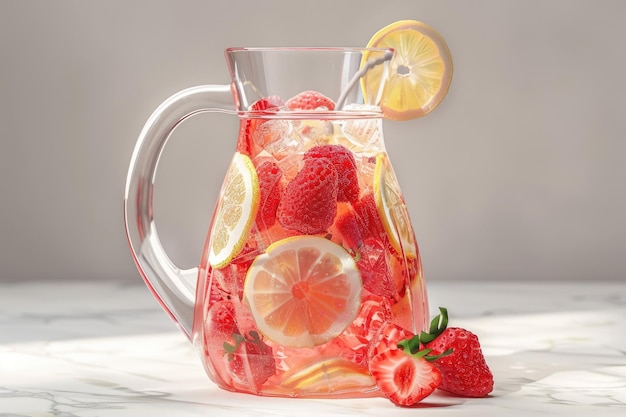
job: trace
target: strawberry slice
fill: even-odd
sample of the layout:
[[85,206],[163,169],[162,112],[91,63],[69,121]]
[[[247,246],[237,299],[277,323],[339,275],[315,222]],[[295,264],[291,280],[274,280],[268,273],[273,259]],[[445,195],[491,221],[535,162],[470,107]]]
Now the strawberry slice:
[[427,358],[428,350],[419,350],[420,345],[418,336],[403,328],[390,322],[385,322],[373,338],[368,351],[369,369],[382,393],[395,404],[401,406],[410,406],[420,401],[432,393],[441,384],[441,375],[439,371]]
[[400,349],[392,349],[374,356],[369,363],[369,369],[382,393],[395,404],[399,406],[410,406],[420,401],[431,394],[440,385],[442,377],[438,369],[424,358],[411,355]]

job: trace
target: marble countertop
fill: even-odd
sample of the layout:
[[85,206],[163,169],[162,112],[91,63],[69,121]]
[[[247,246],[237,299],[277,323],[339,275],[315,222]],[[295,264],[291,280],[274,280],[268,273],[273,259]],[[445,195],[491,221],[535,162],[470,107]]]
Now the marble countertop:
[[501,416],[512,417],[533,414],[579,416],[623,416],[626,411],[626,283],[573,283],[541,282],[508,283],[478,282],[428,282],[431,309],[435,312],[438,305],[449,307],[452,325],[466,327],[479,335],[484,353],[495,377],[495,389],[489,397],[480,399],[457,398],[438,391],[419,404],[419,410],[399,408],[383,398],[348,400],[277,399],[221,391],[207,378],[193,348],[158,305],[139,278],[137,282],[47,282],[0,285],[0,416],[12,417],[23,416],[102,417],[117,416],[288,416],[299,415],[352,416]]

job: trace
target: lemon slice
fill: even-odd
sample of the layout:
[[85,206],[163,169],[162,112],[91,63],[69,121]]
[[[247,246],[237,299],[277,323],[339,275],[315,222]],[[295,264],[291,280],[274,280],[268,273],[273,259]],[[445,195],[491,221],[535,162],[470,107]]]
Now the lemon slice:
[[370,374],[366,366],[360,366],[343,358],[327,358],[321,359],[316,358],[314,362],[291,368],[291,369],[283,374],[281,384],[284,388],[292,390],[301,395],[310,395],[317,394],[365,391],[369,389],[374,390],[376,383]]
[[383,226],[390,240],[392,246],[400,254],[404,253],[405,256],[412,259],[417,257],[417,247],[408,212],[399,188],[398,182],[385,153],[379,153],[376,158],[374,177],[374,195],[377,209],[381,218]]
[[[378,48],[391,48],[396,51],[390,64],[381,102],[381,108],[385,118],[400,121],[422,117],[436,108],[446,95],[451,81],[453,70],[452,58],[446,42],[440,34],[427,24],[412,20],[403,20],[391,24],[378,31],[371,39],[367,46]],[[364,95],[376,93],[382,78],[383,66],[377,66],[368,72],[362,80]],[[368,57],[366,53],[363,58],[365,63]]]
[[250,307],[257,329],[272,341],[280,345],[291,347],[313,347],[327,342],[340,334],[356,317],[360,306],[361,276],[353,259],[344,248],[327,239],[315,236],[295,236],[280,240],[269,246],[266,252],[255,259],[248,270],[244,286],[244,296]]
[[241,153],[236,152],[228,170],[217,209],[214,218],[210,241],[209,256],[209,264],[215,268],[220,268],[228,264],[241,251],[256,216],[260,195],[258,179],[255,168],[249,157]]

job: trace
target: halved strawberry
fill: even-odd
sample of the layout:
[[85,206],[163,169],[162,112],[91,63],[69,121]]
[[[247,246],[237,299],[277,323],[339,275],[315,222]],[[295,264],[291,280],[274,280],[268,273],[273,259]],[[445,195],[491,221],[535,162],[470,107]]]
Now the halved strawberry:
[[437,368],[423,357],[416,357],[400,349],[392,349],[374,356],[369,363],[369,369],[382,393],[395,404],[401,406],[410,406],[420,401],[431,394],[441,383],[441,375]]

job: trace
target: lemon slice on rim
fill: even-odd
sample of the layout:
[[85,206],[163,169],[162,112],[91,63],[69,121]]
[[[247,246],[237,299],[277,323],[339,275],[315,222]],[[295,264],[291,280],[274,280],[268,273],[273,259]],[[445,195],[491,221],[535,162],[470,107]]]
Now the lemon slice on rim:
[[313,347],[327,342],[340,334],[356,318],[360,305],[360,296],[362,284],[361,277],[354,260],[344,248],[325,238],[314,236],[295,236],[280,240],[270,245],[264,254],[257,256],[248,270],[244,286],[244,297],[250,307],[257,329],[269,339],[278,344],[291,347]]
[[[446,42],[440,34],[427,24],[413,20],[403,20],[391,24],[378,31],[370,40],[367,47],[378,48],[391,48],[396,51],[389,67],[381,103],[381,108],[385,118],[402,121],[422,117],[436,108],[446,95],[451,81],[453,70],[452,58]],[[364,94],[377,91],[382,78],[383,66],[373,67],[362,79]],[[367,61],[367,53],[363,59]]]
[[394,249],[400,254],[404,253],[405,257],[413,259],[417,256],[417,247],[407,208],[401,194],[397,179],[385,154],[381,153],[377,155],[374,176],[374,195],[377,209],[381,218],[383,226],[387,234]]
[[258,179],[255,168],[249,157],[241,153],[236,152],[228,170],[217,209],[214,217],[209,250],[209,264],[215,268],[220,268],[228,264],[242,249],[255,218],[258,207],[260,193]]

